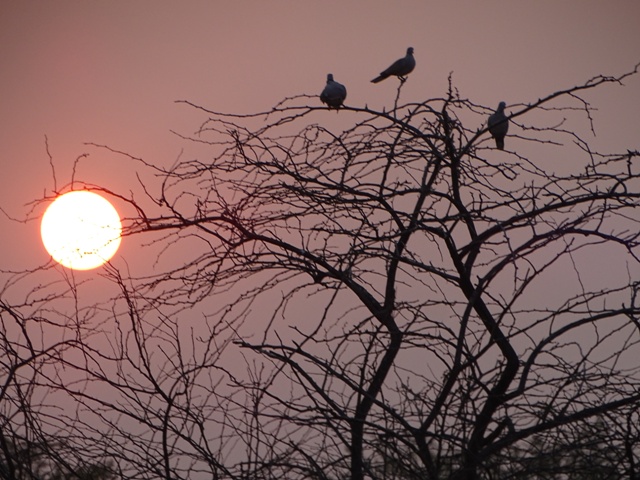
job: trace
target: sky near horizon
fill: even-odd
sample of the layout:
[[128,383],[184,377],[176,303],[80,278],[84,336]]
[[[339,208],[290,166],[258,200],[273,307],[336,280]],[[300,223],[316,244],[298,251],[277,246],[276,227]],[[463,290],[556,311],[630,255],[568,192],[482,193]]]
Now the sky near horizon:
[[[2,166],[0,207],[10,217],[23,218],[29,210],[29,203],[54,190],[53,174],[45,143],[46,136],[59,188],[70,181],[75,159],[86,153],[75,178],[126,193],[136,174],[124,164],[102,159],[104,153],[84,143],[103,144],[159,164],[172,164],[185,146],[170,130],[193,132],[200,118],[175,100],[187,100],[212,110],[239,113],[267,110],[285,97],[301,94],[320,94],[328,72],[348,88],[348,105],[382,108],[392,104],[395,93],[395,78],[374,86],[369,80],[414,46],[417,65],[403,91],[403,99],[419,101],[445,95],[449,73],[462,96],[491,107],[503,99],[509,105],[531,102],[552,92],[585,82],[598,74],[617,75],[633,69],[640,60],[640,2],[632,0],[609,2],[585,0],[520,2],[506,1],[301,1],[90,1],[0,1],[0,161]],[[614,152],[640,148],[640,77],[630,78],[624,88],[606,86],[593,96],[598,147]],[[0,242],[4,254],[0,271],[30,269],[47,262],[48,256],[38,236],[39,222],[17,223],[0,213]],[[123,244],[122,255],[132,254]]]

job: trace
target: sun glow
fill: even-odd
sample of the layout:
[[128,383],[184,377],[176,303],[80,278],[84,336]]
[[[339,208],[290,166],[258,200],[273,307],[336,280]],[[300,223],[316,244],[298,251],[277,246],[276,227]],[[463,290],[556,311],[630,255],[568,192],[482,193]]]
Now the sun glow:
[[58,197],[47,209],[42,219],[41,228],[41,235],[44,246],[55,261],[70,269],[85,270],[96,268],[108,261],[118,250],[121,240],[121,224],[119,215],[110,202],[98,194],[87,191],[73,191]]

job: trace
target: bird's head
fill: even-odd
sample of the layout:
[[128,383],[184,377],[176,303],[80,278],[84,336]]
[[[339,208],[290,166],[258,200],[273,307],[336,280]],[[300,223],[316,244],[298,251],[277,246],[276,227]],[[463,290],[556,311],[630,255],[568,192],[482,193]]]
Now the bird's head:
[[413,47],[409,47],[407,50],[407,55],[409,55],[413,54],[414,50],[414,48]]
[[333,80],[333,76],[330,72],[328,75],[327,73],[327,82],[333,81],[334,79]]
[[506,103],[503,101],[501,101],[498,106],[498,110],[504,110],[506,107]]

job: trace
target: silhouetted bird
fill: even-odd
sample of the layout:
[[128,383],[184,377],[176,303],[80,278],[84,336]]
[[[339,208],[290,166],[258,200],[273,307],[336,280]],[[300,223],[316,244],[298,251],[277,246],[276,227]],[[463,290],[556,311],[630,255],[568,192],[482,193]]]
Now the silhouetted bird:
[[333,74],[327,74],[327,83],[320,96],[321,101],[326,104],[330,108],[338,109],[343,103],[346,98],[347,94],[345,86],[333,80]]
[[405,81],[405,76],[412,72],[415,67],[415,60],[413,56],[414,48],[410,47],[407,50],[406,56],[396,61],[385,70],[381,72],[379,76],[370,81],[373,83],[377,83],[391,76],[395,76],[399,77],[401,81]]
[[496,111],[488,117],[488,129],[496,143],[496,147],[500,150],[504,150],[504,139],[507,134],[509,126],[509,122],[507,117],[504,112],[506,106],[505,102],[500,102]]

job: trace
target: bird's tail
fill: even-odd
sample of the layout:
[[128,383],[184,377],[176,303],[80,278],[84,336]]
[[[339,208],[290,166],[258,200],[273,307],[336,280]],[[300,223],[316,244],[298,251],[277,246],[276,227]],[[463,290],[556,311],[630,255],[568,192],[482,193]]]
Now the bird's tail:
[[386,76],[380,75],[372,80],[370,81],[373,83],[378,83],[386,79],[388,77]]
[[497,149],[502,150],[504,150],[504,139],[502,138],[496,138],[495,141],[496,141],[496,145]]

